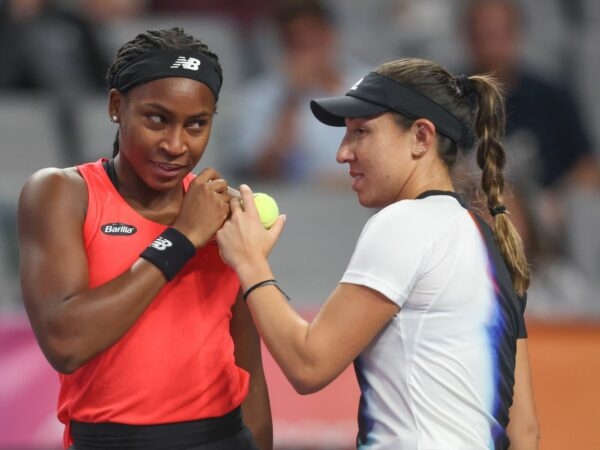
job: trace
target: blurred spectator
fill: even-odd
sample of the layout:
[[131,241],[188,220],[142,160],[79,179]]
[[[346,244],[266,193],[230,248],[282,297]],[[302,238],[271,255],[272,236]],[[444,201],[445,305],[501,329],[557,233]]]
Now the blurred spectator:
[[360,78],[365,72],[363,67],[349,62],[338,48],[336,23],[326,5],[318,0],[283,0],[275,2],[270,17],[282,51],[275,67],[270,67],[247,83],[234,106],[236,111],[230,134],[234,171],[245,178],[254,177],[261,180],[284,181],[312,180],[338,183],[347,170],[335,162],[335,151],[339,146],[345,130],[322,126],[312,115],[308,106],[311,99],[341,93]]
[[71,10],[61,7],[49,0],[5,0],[0,3],[0,89],[44,90],[54,92],[101,90],[104,86],[104,77],[108,62],[100,43],[96,40],[92,24],[84,17]]
[[[568,88],[554,83],[526,67],[524,61],[520,58],[523,18],[516,4],[509,0],[471,0],[467,15],[468,43],[472,59],[472,70],[478,72],[493,72],[503,83],[507,97],[507,133],[509,137],[521,132],[528,133],[534,147],[528,150],[535,153],[529,156],[536,167],[531,167],[535,181],[545,187],[554,187],[567,176],[576,183],[598,185],[597,171],[597,163],[588,131],[584,128],[576,100]],[[514,154],[512,158],[524,158],[525,155]]]
[[[235,40],[236,44],[241,50],[240,54],[232,56],[225,54],[222,50],[218,52],[226,62],[229,56],[237,58],[238,62],[236,66],[237,73],[232,74],[230,65],[228,70],[227,65],[223,66],[228,74],[226,85],[226,90],[230,90],[232,86],[231,80],[245,79],[254,75],[261,70],[261,63],[256,56],[257,51],[256,41],[252,36],[257,25],[264,17],[268,13],[272,0],[148,0],[148,14],[159,16],[184,17],[188,19],[196,17],[221,19],[233,25],[232,29],[227,31],[231,34],[230,39]],[[217,46],[216,50],[220,50]]]
[[389,18],[393,19],[393,26],[386,29],[388,33],[394,38],[394,47],[401,56],[425,56],[429,59],[442,62],[450,68],[457,67],[456,61],[460,61],[460,48],[457,44],[457,24],[451,19],[463,0],[390,0],[396,7],[388,13]]
[[150,12],[156,13],[181,14],[188,14],[192,13],[203,14],[223,14],[234,18],[243,27],[250,26],[255,20],[266,12],[271,0],[204,0],[200,1],[196,0],[149,0],[149,6]]
[[74,111],[74,107],[80,95],[101,92],[105,87],[104,76],[109,64],[100,40],[95,35],[94,24],[76,10],[66,8],[51,0],[0,0],[0,90],[5,92],[20,91],[46,95],[55,98],[56,112],[54,119],[61,134],[64,163],[71,164],[78,161],[81,143]]
[[[527,67],[522,55],[523,32],[525,19],[517,3],[509,0],[469,0],[465,15],[465,28],[471,60],[470,72],[493,72],[506,88],[508,172],[515,194],[510,209],[523,237],[536,274],[530,297],[536,292],[544,293],[538,304],[539,308],[559,309],[563,307],[574,314],[583,313],[572,308],[575,303],[585,310],[600,311],[600,300],[589,285],[600,273],[600,267],[583,267],[577,265],[582,259],[574,250],[577,246],[574,240],[585,239],[586,231],[593,242],[599,223],[587,225],[587,230],[580,229],[577,236],[569,232],[573,214],[586,214],[585,210],[574,210],[569,199],[586,192],[592,202],[600,205],[600,170],[588,130],[584,126],[578,105],[568,86],[562,86]],[[531,301],[532,309],[536,309],[536,301]],[[542,285],[551,281],[551,288]],[[595,261],[600,265],[600,253]]]
[[[150,0],[63,0],[73,3],[73,7],[79,8],[80,13],[95,23],[104,22],[117,19],[127,19],[136,18],[148,12]],[[109,58],[113,54],[109,52]]]
[[[15,102],[15,94],[33,101],[39,96],[41,105],[50,105],[47,120],[56,128],[58,143],[45,141],[45,145],[30,150],[53,156],[41,157],[42,161],[52,161],[52,165],[71,165],[81,161],[82,139],[78,117],[79,107],[90,95],[105,94],[105,74],[110,62],[103,40],[98,36],[96,27],[99,22],[117,17],[130,17],[137,12],[134,3],[141,5],[145,0],[0,0],[0,93]],[[11,305],[14,298],[21,307],[18,292],[18,248],[16,238],[16,195],[5,190],[0,197],[0,283],[4,292],[0,304]],[[28,117],[20,122],[15,133],[46,135],[44,124],[40,124],[38,117]],[[7,165],[4,173],[18,173],[22,169]],[[10,141],[4,143],[3,150],[13,151]],[[4,112],[11,107],[11,102],[3,101]],[[23,138],[24,146],[32,140]],[[19,114],[15,110],[5,114]]]

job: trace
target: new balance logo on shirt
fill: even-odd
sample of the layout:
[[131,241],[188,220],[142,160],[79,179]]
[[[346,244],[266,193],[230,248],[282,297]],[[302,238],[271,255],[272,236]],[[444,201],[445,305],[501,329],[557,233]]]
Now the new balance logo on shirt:
[[167,248],[172,246],[173,244],[171,241],[161,236],[158,236],[149,246],[159,251],[163,251]]
[[191,57],[187,58],[183,56],[179,56],[175,61],[170,67],[171,69],[181,68],[189,70],[197,71],[201,62],[201,61],[195,58]]

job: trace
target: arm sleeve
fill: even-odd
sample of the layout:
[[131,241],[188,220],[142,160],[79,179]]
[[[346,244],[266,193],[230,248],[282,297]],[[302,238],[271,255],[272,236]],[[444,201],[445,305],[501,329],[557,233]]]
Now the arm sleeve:
[[407,224],[395,219],[399,211],[388,211],[384,210],[371,218],[364,228],[359,238],[348,266],[340,282],[366,286],[381,293],[401,308],[419,277],[427,248],[424,237],[420,236]]

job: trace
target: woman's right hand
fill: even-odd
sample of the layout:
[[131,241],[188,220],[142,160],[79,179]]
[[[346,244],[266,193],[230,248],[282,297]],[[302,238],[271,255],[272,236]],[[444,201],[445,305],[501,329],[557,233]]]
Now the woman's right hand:
[[204,246],[215,234],[221,227],[229,215],[230,211],[229,201],[231,197],[227,192],[227,183],[215,169],[207,168],[192,180],[185,194],[179,214],[173,226],[182,233],[198,248]]

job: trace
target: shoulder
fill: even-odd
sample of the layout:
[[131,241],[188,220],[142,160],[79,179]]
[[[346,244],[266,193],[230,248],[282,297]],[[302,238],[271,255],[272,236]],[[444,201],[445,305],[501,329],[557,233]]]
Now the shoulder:
[[19,209],[30,207],[42,208],[47,211],[48,209],[57,205],[66,205],[67,203],[72,205],[83,204],[87,201],[87,187],[76,166],[67,168],[45,168],[37,171],[31,175],[22,188],[19,200]]
[[427,233],[422,231],[422,224],[426,222],[421,210],[414,200],[402,200],[385,207],[373,215],[367,222],[363,228],[358,239],[355,250],[359,253],[365,252],[369,254],[373,253],[380,254],[397,254],[408,247],[416,251],[425,247],[430,240]]
[[368,227],[393,227],[394,230],[414,235],[422,236],[429,233],[434,233],[442,228],[458,215],[465,213],[465,209],[454,199],[448,196],[433,196],[422,199],[403,200],[392,204],[382,209],[371,218],[367,224]]
[[427,254],[435,249],[442,249],[456,241],[456,236],[474,227],[467,210],[458,203],[454,198],[447,196],[434,196],[423,199],[415,200],[403,200],[386,207],[373,216],[364,227],[357,243],[356,248],[366,251],[374,250],[380,254],[393,255],[395,259],[401,254],[403,259],[408,260],[417,256]]
[[56,168],[51,167],[38,170],[31,175],[23,186],[23,191],[53,189],[70,188],[75,189],[85,187],[84,181],[76,167],[62,168]]

